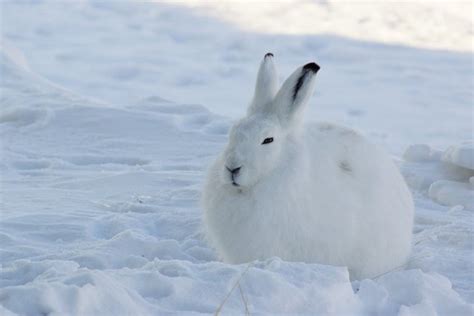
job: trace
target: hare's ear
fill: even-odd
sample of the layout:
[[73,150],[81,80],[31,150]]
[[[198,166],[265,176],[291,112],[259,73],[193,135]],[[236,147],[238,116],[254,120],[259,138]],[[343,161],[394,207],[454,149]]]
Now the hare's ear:
[[275,96],[277,92],[278,86],[278,78],[275,66],[273,61],[273,57],[274,57],[272,53],[267,53],[264,57],[260,65],[257,77],[253,99],[249,107],[247,112],[248,114],[253,113],[260,110],[264,110],[269,107],[269,105]]
[[320,68],[317,64],[313,62],[300,67],[285,81],[275,97],[273,106],[283,124],[290,124],[299,118],[314,91],[315,81],[315,76]]

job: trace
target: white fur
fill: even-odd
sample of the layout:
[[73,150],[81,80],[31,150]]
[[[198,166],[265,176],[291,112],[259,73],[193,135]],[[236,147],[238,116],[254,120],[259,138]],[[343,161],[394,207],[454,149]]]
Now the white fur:
[[[290,261],[314,262],[348,267],[353,279],[373,277],[403,265],[408,257],[411,248],[413,217],[413,203],[411,195],[401,175],[389,156],[382,150],[351,129],[328,124],[310,124],[303,126],[301,116],[309,98],[313,92],[316,72],[298,68],[286,81],[277,93],[277,78],[272,56],[266,55],[260,67],[255,94],[246,117],[235,124],[230,133],[228,145],[209,170],[203,194],[204,221],[206,237],[225,262],[240,263],[277,256]],[[294,99],[295,86],[304,73],[303,83]],[[227,168],[234,169],[240,166],[241,170],[233,179]],[[261,145],[262,141],[270,136],[275,139],[272,143]]]

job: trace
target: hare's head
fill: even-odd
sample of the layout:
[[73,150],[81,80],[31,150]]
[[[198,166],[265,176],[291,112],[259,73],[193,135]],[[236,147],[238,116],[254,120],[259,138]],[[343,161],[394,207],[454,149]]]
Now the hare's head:
[[314,90],[314,78],[319,69],[318,64],[310,63],[300,67],[283,83],[282,87],[278,91],[278,80],[276,71],[273,61],[273,54],[267,53],[261,63],[257,78],[254,96],[247,112],[247,116],[236,123],[230,131],[229,142],[224,152],[224,165],[221,171],[224,183],[238,187],[251,187],[274,170],[279,164],[284,163],[284,153],[291,150],[288,140],[295,137],[295,132],[301,124],[301,118],[303,110]]

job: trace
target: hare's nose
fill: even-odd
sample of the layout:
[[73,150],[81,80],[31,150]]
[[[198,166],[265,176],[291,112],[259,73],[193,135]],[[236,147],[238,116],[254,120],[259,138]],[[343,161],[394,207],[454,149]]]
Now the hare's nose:
[[236,168],[232,169],[226,166],[226,169],[233,175],[237,175],[239,172],[241,168],[241,167]]

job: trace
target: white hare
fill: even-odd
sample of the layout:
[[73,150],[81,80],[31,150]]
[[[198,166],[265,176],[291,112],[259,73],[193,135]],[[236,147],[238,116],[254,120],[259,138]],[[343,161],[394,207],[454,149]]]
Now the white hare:
[[352,279],[372,277],[404,265],[411,248],[413,218],[413,201],[405,182],[389,155],[353,130],[329,124],[303,124],[302,117],[306,105],[314,90],[315,76],[319,69],[318,64],[310,63],[297,69],[283,84],[279,90],[272,54],[268,53],[264,58],[259,69],[253,100],[250,105],[246,117],[237,122],[231,129],[227,146],[209,170],[203,194],[204,222],[206,238],[226,263],[240,263],[277,256],[285,260],[327,264],[348,267]]

